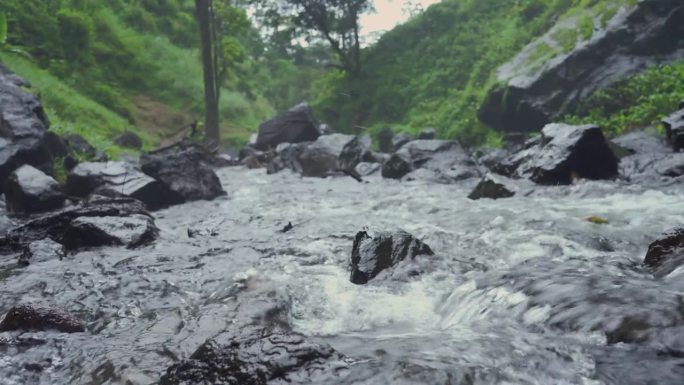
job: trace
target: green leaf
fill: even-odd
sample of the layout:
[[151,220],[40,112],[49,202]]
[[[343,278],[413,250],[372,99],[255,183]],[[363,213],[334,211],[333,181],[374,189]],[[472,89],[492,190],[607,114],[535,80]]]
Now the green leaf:
[[0,45],[4,45],[6,43],[8,30],[6,14],[0,13]]

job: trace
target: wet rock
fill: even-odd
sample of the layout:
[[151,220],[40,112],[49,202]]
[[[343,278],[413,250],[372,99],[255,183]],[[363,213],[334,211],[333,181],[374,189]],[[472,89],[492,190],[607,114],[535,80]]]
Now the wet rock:
[[388,127],[381,129],[377,136],[380,152],[385,153],[390,153],[394,152],[394,146],[393,139],[395,135],[392,129]]
[[546,185],[569,184],[576,178],[597,179],[608,179],[616,176],[618,171],[618,163],[600,128],[592,125],[574,126],[563,124],[548,124],[542,131],[542,135],[527,142],[524,149],[510,156],[495,167],[494,171],[503,175],[530,179],[536,183]]
[[368,176],[374,174],[379,171],[382,167],[382,163],[372,163],[362,162],[357,165],[354,170],[356,174],[362,177],[364,176]]
[[[16,169],[25,164],[31,165],[48,174],[52,172],[52,160],[59,156],[64,156],[66,150],[57,136],[47,130],[49,123],[42,105],[36,97],[22,89],[29,84],[11,72],[0,63],[0,181],[4,181]],[[0,183],[0,192],[5,187]]]
[[356,138],[350,135],[338,134],[332,134],[319,137],[315,142],[305,148],[301,153],[299,157],[303,176],[312,177],[324,177],[335,171],[339,170],[339,159],[345,146]]
[[426,170],[421,178],[427,178],[440,183],[450,183],[481,175],[475,164],[458,142],[438,140],[416,140],[405,145],[388,159],[383,165],[382,175],[386,178],[399,179],[418,169]]
[[478,162],[489,169],[495,168],[497,164],[501,163],[504,159],[510,155],[510,152],[504,149],[496,148],[489,149],[480,150],[477,156]]
[[274,150],[262,151],[258,150],[253,147],[249,146],[244,148],[240,151],[240,164],[250,169],[254,169],[267,167],[277,156]]
[[370,236],[364,231],[357,233],[354,241],[351,258],[351,272],[350,281],[355,284],[365,284],[384,270],[388,269],[407,259],[413,259],[420,255],[434,255],[430,247],[408,233],[403,231],[378,233],[374,238]]
[[310,142],[305,142],[303,143],[297,143],[293,144],[289,143],[281,143],[276,149],[277,156],[268,163],[267,170],[267,174],[273,174],[285,169],[289,169],[296,173],[302,173],[302,167],[300,161],[300,157],[305,148],[311,144]]
[[665,142],[663,138],[654,133],[648,133],[644,131],[634,131],[620,136],[612,140],[615,143],[628,151],[632,154],[643,153],[664,153],[669,152]]
[[18,213],[34,213],[52,210],[60,208],[64,204],[65,198],[59,183],[52,178],[41,171],[29,165],[24,165],[13,172],[5,182],[5,194],[8,211]]
[[276,330],[266,330],[248,327],[233,333],[224,333],[204,343],[188,359],[169,367],[160,380],[159,385],[198,385],[213,384],[236,385],[267,385],[273,381],[296,384],[311,383],[322,383],[323,378],[331,379],[337,376],[337,372],[343,370],[348,366],[342,361],[342,357],[329,346],[309,342],[302,335]]
[[682,109],[672,114],[663,120],[663,124],[665,128],[667,140],[674,150],[675,151],[681,151],[684,147],[684,109]]
[[574,110],[582,99],[648,67],[681,59],[684,46],[684,27],[681,21],[684,16],[684,5],[679,2],[641,1],[618,12],[604,26],[596,24],[592,39],[578,44],[569,52],[559,52],[554,58],[539,58],[539,51],[558,30],[553,30],[529,45],[510,61],[497,70],[499,85],[490,90],[486,99],[479,111],[478,116],[485,124],[502,131],[525,132],[536,131],[568,112]]
[[273,149],[282,143],[295,143],[311,141],[315,141],[320,135],[318,125],[308,104],[302,103],[294,107],[282,114],[272,119],[262,123],[259,128],[257,141],[255,147],[261,150],[266,150]]
[[428,128],[423,130],[418,134],[418,135],[416,139],[421,140],[431,140],[436,138],[436,129],[432,128]]
[[65,135],[64,140],[67,146],[72,152],[81,157],[88,159],[94,159],[97,155],[97,150],[84,138],[78,134],[70,134],[66,136]]
[[413,164],[409,154],[394,153],[390,158],[383,163],[382,168],[382,175],[384,178],[395,179],[400,179],[406,175],[413,170]]
[[339,168],[343,170],[354,170],[359,163],[366,162],[370,163],[377,162],[377,160],[374,155],[371,148],[371,138],[367,135],[362,137],[356,137],[349,141],[343,148],[339,157]]
[[631,181],[646,185],[656,185],[669,179],[681,175],[681,170],[684,170],[684,156],[673,152],[664,139],[656,134],[642,131],[636,131],[621,136],[612,140],[617,144],[631,153],[621,159],[619,164],[620,174]]
[[79,164],[68,175],[65,189],[70,196],[81,197],[86,197],[98,190],[106,189],[117,192],[121,195],[130,197],[141,201],[146,204],[149,209],[155,210],[182,203],[184,199],[177,193],[171,190],[164,184],[145,174],[134,165],[123,162],[88,162]]
[[659,239],[650,244],[644,260],[644,264],[653,270],[656,277],[662,277],[667,275],[676,269],[680,266],[684,265],[684,228],[677,228],[660,237]]
[[485,198],[494,199],[508,198],[515,195],[515,188],[514,188],[507,184],[503,177],[499,177],[491,174],[486,174],[475,188],[469,195],[468,198],[474,200]]
[[55,259],[62,259],[66,254],[66,250],[64,246],[48,238],[32,242],[25,248],[19,258],[18,265],[26,266],[32,263],[35,263],[47,261]]
[[131,198],[106,198],[95,197],[88,202],[34,219],[22,225],[9,230],[6,237],[0,240],[0,244],[15,250],[23,250],[33,242],[46,239],[50,239],[64,246],[70,250],[86,246],[124,245],[128,247],[142,246],[155,240],[158,234],[158,230],[154,224],[154,219],[150,216],[142,202]]
[[410,135],[406,133],[397,133],[392,139],[392,145],[393,151],[397,151],[403,147],[403,146],[412,141],[413,141],[413,137]]
[[175,148],[153,154],[146,154],[141,157],[140,163],[143,172],[161,182],[166,188],[182,198],[184,202],[199,200],[210,200],[225,194],[218,177],[212,168],[203,161],[203,154],[199,149],[192,147],[187,148]]
[[126,148],[134,149],[138,150],[142,149],[143,145],[142,139],[135,133],[130,131],[126,131],[114,139],[114,143],[119,146]]
[[59,310],[28,305],[18,305],[9,310],[0,324],[0,332],[13,331],[45,331],[54,330],[65,333],[74,333],[85,332],[85,324],[77,318],[65,312]]
[[87,247],[116,246],[124,246],[128,248],[134,248],[146,245],[154,241],[158,235],[159,231],[154,222],[153,218],[147,215],[140,214],[123,217],[115,216],[87,217],[80,217],[71,221],[67,227],[62,240],[65,247],[70,250],[74,250]]

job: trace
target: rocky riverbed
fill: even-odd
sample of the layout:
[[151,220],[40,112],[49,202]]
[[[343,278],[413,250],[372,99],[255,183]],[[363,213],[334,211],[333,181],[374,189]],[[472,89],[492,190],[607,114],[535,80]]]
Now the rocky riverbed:
[[[86,250],[34,262],[22,269],[3,269],[0,284],[2,313],[26,303],[63,310],[85,323],[86,332],[68,334],[55,331],[7,331],[0,334],[0,376],[6,384],[154,384],[172,384],[202,373],[205,383],[251,384],[274,383],[359,384],[680,384],[684,374],[684,271],[681,267],[657,279],[642,263],[649,244],[663,232],[684,223],[684,192],[679,184],[650,188],[621,181],[581,181],[569,186],[535,188],[532,193],[499,200],[468,200],[476,178],[453,185],[383,179],[376,173],[360,184],[348,178],[303,178],[287,170],[268,176],[263,169],[236,167],[217,171],[226,194],[214,200],[185,203],[154,213],[159,236],[155,243],[134,250],[116,247]],[[351,284],[349,264],[355,235],[361,230],[374,233],[402,228],[427,244],[435,254],[422,256],[381,273],[366,285]],[[206,368],[214,350],[223,352],[222,361],[259,375],[232,382]],[[12,266],[15,256],[6,256],[3,265]],[[209,347],[198,350],[209,338],[216,338]],[[599,224],[589,217],[600,217],[609,223]]]

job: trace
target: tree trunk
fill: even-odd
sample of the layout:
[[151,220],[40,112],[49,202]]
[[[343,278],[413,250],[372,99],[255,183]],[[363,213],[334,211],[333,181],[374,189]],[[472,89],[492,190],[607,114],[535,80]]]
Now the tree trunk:
[[212,0],[195,0],[197,17],[201,41],[204,82],[205,96],[205,140],[217,144],[220,142],[219,126],[218,121],[218,104],[217,85],[214,48],[212,36],[213,23],[212,16]]

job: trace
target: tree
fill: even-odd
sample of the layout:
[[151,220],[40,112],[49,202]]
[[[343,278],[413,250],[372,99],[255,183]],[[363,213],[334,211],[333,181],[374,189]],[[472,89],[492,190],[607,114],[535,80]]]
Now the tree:
[[201,44],[205,97],[205,139],[216,144],[220,142],[219,124],[218,120],[219,112],[219,85],[217,77],[217,58],[215,46],[216,38],[214,24],[213,7],[212,0],[195,0],[196,6],[196,14],[198,22]]
[[341,62],[334,65],[353,77],[358,77],[362,71],[360,30],[359,19],[360,15],[373,10],[372,2],[368,0],[252,0],[252,4],[257,8],[257,14],[262,21],[263,25],[270,27],[273,32],[282,34],[290,25],[298,30],[300,36],[305,36],[309,41],[319,39],[325,40]]

